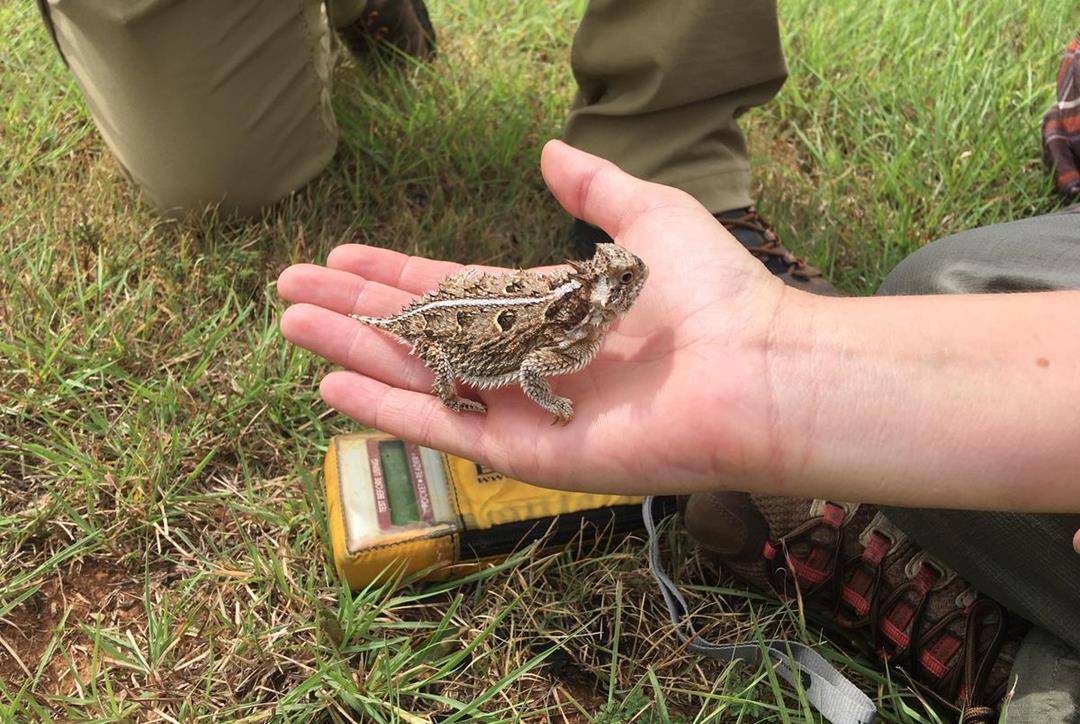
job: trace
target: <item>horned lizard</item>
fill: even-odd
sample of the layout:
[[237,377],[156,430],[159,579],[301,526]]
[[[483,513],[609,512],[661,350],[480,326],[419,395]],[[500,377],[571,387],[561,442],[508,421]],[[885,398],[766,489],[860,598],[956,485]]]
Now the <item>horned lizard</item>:
[[486,412],[485,404],[459,396],[455,388],[455,378],[477,389],[503,387],[517,382],[527,396],[554,416],[554,423],[568,424],[573,416],[572,400],[554,394],[546,377],[578,372],[593,359],[610,324],[633,306],[649,272],[641,259],[614,243],[601,243],[590,261],[568,261],[570,269],[551,273],[516,271],[504,274],[487,274],[471,269],[446,278],[436,289],[412,302],[395,315],[381,318],[351,314],[356,320],[382,330],[411,345],[414,353],[435,373],[434,391],[448,408],[459,411]]

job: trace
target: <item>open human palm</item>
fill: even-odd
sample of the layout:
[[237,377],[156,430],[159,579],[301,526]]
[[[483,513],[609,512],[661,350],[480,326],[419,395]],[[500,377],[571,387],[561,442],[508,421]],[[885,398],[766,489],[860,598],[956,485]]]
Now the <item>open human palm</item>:
[[635,306],[608,334],[596,359],[581,372],[551,380],[556,392],[573,400],[576,416],[567,427],[551,426],[549,417],[515,386],[476,393],[489,409],[486,415],[450,411],[431,391],[432,374],[397,340],[349,318],[347,314],[388,315],[462,267],[363,245],[348,244],[332,250],[325,266],[302,264],[289,267],[279,276],[278,293],[292,304],[281,318],[284,337],[346,368],[326,375],[319,389],[328,404],[361,423],[414,442],[470,458],[519,479],[555,487],[620,492],[674,492],[713,488],[769,465],[769,396],[766,353],[771,323],[787,291],[704,208],[683,192],[634,179],[610,163],[553,141],[543,150],[542,167],[548,187],[568,212],[598,226],[645,261],[651,276]]

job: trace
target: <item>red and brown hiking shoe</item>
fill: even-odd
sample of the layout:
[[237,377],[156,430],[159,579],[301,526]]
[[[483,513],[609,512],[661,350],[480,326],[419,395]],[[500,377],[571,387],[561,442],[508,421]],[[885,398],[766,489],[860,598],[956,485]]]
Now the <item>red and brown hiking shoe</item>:
[[980,594],[950,569],[921,550],[872,505],[725,492],[692,495],[684,502],[683,519],[689,535],[737,576],[757,588],[784,597],[801,597],[808,616],[848,638],[869,653],[905,670],[925,695],[954,711],[970,724],[995,721],[1008,688],[1010,668],[1028,624],[1007,612],[1000,604]]

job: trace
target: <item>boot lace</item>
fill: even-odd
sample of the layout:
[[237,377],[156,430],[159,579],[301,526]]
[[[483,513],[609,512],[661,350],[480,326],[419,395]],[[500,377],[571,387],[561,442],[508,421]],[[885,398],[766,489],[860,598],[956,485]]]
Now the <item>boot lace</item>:
[[759,245],[748,245],[747,250],[766,263],[771,260],[779,260],[786,268],[786,272],[799,279],[806,280],[823,276],[821,271],[793,254],[782,245],[778,235],[760,215],[752,205],[744,215],[737,217],[718,219],[728,230],[743,229],[751,231],[761,236],[765,241]]
[[882,573],[883,563],[896,543],[872,529],[861,554],[843,561],[845,509],[826,501],[823,515],[810,519],[777,540],[766,543],[764,555],[770,562],[771,583],[778,594],[820,600],[831,613],[831,623],[854,634],[860,632],[880,658],[902,666],[944,703],[960,709],[963,723],[979,724],[993,720],[996,705],[1006,693],[1004,685],[988,690],[987,677],[1000,652],[1005,634],[1006,611],[999,603],[971,592],[970,600],[957,601],[957,608],[934,622],[926,621],[930,594],[956,576],[920,552],[907,564],[908,581],[889,591]]

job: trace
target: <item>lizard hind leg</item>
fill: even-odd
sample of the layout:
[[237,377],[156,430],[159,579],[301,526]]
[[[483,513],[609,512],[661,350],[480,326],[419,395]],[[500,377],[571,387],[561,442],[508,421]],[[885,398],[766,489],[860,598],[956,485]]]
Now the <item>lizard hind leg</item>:
[[574,415],[572,400],[555,394],[546,378],[550,375],[566,374],[577,370],[582,366],[581,361],[575,356],[571,356],[549,349],[542,349],[530,353],[523,362],[519,374],[519,379],[523,392],[531,399],[554,416],[553,424],[568,424]]
[[486,406],[482,403],[462,397],[457,393],[453,367],[446,355],[440,350],[429,348],[423,356],[425,362],[433,372],[435,377],[433,391],[441,400],[445,406],[455,411],[485,413],[487,410]]

